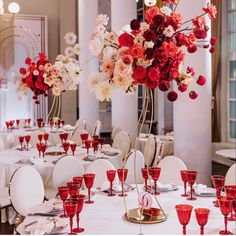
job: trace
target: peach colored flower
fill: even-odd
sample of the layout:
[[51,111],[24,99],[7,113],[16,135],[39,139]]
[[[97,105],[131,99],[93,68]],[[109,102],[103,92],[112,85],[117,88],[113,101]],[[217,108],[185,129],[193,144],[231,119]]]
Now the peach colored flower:
[[118,61],[115,66],[114,74],[116,75],[125,76],[126,76],[132,73],[132,71],[131,66],[126,66],[123,62],[119,61]]
[[126,47],[122,47],[118,49],[117,54],[118,55],[116,55],[118,59],[125,55],[127,55],[127,50],[130,48]]
[[206,25],[206,21],[204,17],[202,16],[198,17],[196,17],[196,18],[192,20],[194,25],[195,25],[197,29],[204,30]]
[[152,20],[154,16],[156,16],[159,12],[159,8],[157,7],[152,7],[150,8],[146,11],[145,16],[146,21],[150,24],[152,24]]
[[131,84],[132,84],[133,80],[134,79],[130,76],[131,77],[123,77],[118,75],[116,76],[112,79],[114,83],[114,85],[126,91]]
[[109,72],[113,72],[114,68],[114,66],[115,66],[113,61],[111,60],[113,59],[111,59],[107,60],[103,61],[103,62],[100,67],[101,70],[106,73],[108,72],[109,74]]
[[105,39],[110,42],[115,43],[113,42],[117,42],[117,37],[115,33],[113,32],[106,32],[105,35]]
[[212,4],[208,3],[206,8],[203,8],[203,10],[207,13],[209,18],[212,20],[216,18],[217,11],[216,7]]
[[176,25],[179,29],[182,25],[183,23],[183,17],[180,13],[176,12],[172,12],[171,15],[172,18],[176,24]]
[[132,46],[128,51],[129,54],[134,58],[142,58],[144,55],[144,51],[145,51],[144,47],[140,46],[142,45],[137,44],[133,44]]
[[164,50],[163,54],[168,57],[172,57],[174,56],[178,53],[179,49],[173,42],[168,43],[165,41],[162,46],[163,52]]

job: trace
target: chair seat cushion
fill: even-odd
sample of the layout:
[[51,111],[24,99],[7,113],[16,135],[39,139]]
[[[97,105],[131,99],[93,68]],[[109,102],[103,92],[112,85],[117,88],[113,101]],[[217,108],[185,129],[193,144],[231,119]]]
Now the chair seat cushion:
[[10,199],[9,196],[9,189],[7,188],[1,188],[0,191],[0,208],[1,208],[11,205]]
[[57,194],[57,189],[52,186],[47,186],[45,189],[45,198],[48,200],[55,198]]

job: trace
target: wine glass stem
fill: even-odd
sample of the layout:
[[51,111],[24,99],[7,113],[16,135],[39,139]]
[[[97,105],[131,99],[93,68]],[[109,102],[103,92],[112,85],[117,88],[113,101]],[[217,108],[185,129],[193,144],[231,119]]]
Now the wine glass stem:
[[77,227],[79,230],[79,214],[77,212]]
[[112,195],[112,180],[110,183],[110,195]]
[[191,191],[190,189],[191,193],[191,198],[189,199],[193,200],[192,199],[193,188],[192,190],[193,185],[192,184],[190,185]]
[[122,194],[124,197],[124,182],[122,180]]
[[203,235],[204,235],[204,226],[201,226],[200,230],[200,234]]
[[184,181],[184,195],[186,195],[186,181]]
[[147,179],[145,179],[145,189],[147,192]]
[[225,226],[225,232],[227,232],[227,217],[226,215],[224,220]]
[[70,217],[70,229],[72,235],[73,225],[73,217]]
[[183,235],[186,235],[186,225],[184,225],[183,228]]
[[90,203],[90,188],[88,188],[88,195],[89,199],[88,199]]
[[64,202],[63,201],[63,205],[64,217],[66,215],[65,212]]
[[156,190],[157,188],[156,181],[153,183],[155,184],[154,189],[155,187],[155,196],[157,192]]

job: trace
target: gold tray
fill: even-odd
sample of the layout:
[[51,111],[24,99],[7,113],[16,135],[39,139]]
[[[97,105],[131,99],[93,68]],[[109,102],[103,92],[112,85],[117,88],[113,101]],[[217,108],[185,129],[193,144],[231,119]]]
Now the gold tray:
[[[137,208],[129,210],[128,217],[126,212],[125,214],[124,217],[127,221],[134,223],[140,224],[154,224],[164,222],[167,218],[159,208],[152,208],[149,210],[143,210],[142,216],[140,213],[141,213],[141,209],[140,208]],[[141,221],[140,219],[141,217]]]
[[65,152],[59,151],[56,152],[56,151],[52,152],[46,152],[45,155],[50,156],[60,156],[65,154]]

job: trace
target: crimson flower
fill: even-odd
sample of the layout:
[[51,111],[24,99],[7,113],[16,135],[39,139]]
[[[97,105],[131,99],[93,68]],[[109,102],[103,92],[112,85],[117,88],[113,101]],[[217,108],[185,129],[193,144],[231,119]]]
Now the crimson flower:
[[190,91],[189,93],[189,97],[192,99],[196,99],[198,96],[197,92],[193,91]]
[[206,81],[206,78],[203,76],[201,75],[198,77],[197,84],[201,86],[205,85]]
[[131,47],[133,44],[133,40],[134,40],[133,36],[127,33],[124,33],[120,35],[118,39],[119,45],[120,46]]
[[168,100],[172,102],[176,101],[178,97],[178,94],[174,91],[172,91],[168,93],[167,96]]

